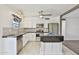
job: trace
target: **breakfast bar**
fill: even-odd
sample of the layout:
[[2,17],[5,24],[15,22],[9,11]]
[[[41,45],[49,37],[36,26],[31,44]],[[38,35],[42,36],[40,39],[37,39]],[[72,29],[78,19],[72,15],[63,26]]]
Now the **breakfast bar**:
[[47,55],[56,55],[54,54],[58,55],[56,54],[60,55],[58,54],[63,54],[62,51],[62,43],[64,40],[64,36],[41,36],[40,39],[41,43],[40,54]]

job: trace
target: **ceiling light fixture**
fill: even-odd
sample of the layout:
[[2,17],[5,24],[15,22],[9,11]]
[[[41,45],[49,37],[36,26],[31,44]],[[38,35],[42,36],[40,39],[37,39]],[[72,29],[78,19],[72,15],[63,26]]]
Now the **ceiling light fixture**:
[[40,15],[40,19],[41,18],[44,16]]

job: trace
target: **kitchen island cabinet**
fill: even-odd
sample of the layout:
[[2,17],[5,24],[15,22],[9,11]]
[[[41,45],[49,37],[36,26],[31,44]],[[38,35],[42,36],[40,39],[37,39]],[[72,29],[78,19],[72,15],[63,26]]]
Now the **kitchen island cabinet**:
[[58,55],[63,54],[62,49],[62,43],[64,39],[64,37],[62,36],[42,36],[40,37],[41,39],[40,38],[41,41],[40,54],[45,55]]

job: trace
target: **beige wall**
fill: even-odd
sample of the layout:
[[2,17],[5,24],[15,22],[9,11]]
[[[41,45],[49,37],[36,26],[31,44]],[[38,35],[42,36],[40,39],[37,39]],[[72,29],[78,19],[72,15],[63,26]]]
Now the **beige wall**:
[[66,23],[65,36],[66,40],[79,40],[79,19],[74,18],[72,19],[73,18],[68,18],[67,20],[66,18]]
[[44,23],[46,29],[48,25],[48,23],[60,23],[60,17],[59,16],[57,17],[51,17],[51,19],[49,20],[42,19],[38,17],[27,17],[24,19],[22,24],[20,25],[24,25],[21,27],[29,27],[36,28],[36,24],[40,23]]
[[11,17],[10,19],[11,14],[10,16],[10,10],[3,5],[0,5],[0,39],[2,35],[2,28],[5,27],[10,27],[10,21]]
[[[59,23],[60,25],[60,17],[58,16],[59,17],[55,17],[53,18],[52,16],[50,20],[41,19],[38,17],[26,17],[22,22],[24,23],[20,24],[23,26],[21,27],[32,28],[36,28],[36,24],[40,23],[44,23],[45,27],[44,25],[44,28],[48,28],[48,23]],[[60,26],[59,25],[59,27],[60,27]],[[59,30],[60,32],[60,29]]]
[[74,11],[63,16],[63,18],[67,19],[66,20],[65,27],[65,40],[79,40],[79,9],[78,9],[74,10]]
[[[10,9],[6,5],[0,5],[0,39],[2,37],[2,30],[4,27],[10,27],[11,28],[12,27],[12,13],[13,13],[13,10]],[[21,25],[21,28],[23,25]],[[22,23],[21,23],[22,24]]]

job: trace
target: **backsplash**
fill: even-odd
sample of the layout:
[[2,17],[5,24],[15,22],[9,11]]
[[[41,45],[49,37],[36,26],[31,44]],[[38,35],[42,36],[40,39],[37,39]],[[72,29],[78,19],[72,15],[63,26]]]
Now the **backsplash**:
[[[32,33],[36,33],[36,28],[22,28],[16,29],[5,27],[3,29],[3,35],[1,36],[17,36],[23,34]],[[46,30],[42,33],[47,32],[49,31],[47,29],[43,29]]]

